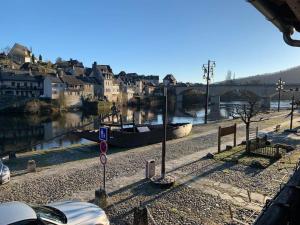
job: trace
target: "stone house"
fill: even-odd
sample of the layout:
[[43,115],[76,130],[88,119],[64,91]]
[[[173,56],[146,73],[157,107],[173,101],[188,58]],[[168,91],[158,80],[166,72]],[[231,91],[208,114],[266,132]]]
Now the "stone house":
[[163,80],[163,84],[166,86],[174,86],[178,83],[177,82],[175,78],[172,74],[168,74],[168,76],[167,74]]
[[146,85],[145,85],[144,89],[145,95],[149,96],[153,95],[153,94],[157,87],[155,85],[151,83],[150,83]]
[[95,78],[100,85],[99,91],[101,98],[105,99],[111,102],[116,102],[120,100],[120,89],[118,81],[115,78],[112,70],[110,66],[108,65],[98,65],[95,61],[92,67],[92,71],[88,77]]
[[55,67],[58,69],[62,69],[65,73],[66,75],[83,76],[85,73],[85,69],[83,63],[78,61],[71,58],[70,60],[66,61],[60,61],[55,63]]
[[74,76],[64,74],[63,71],[60,71],[59,77],[61,81],[65,84],[64,101],[64,105],[67,107],[78,107],[82,105],[82,97],[86,96],[86,93],[84,93],[84,82]]
[[0,95],[6,95],[19,96],[31,98],[35,98],[39,97],[44,94],[43,93],[43,77],[41,76],[32,76],[32,75],[28,73],[24,73],[18,74],[11,72],[7,72],[1,71],[0,76]]
[[9,58],[16,63],[20,64],[27,63],[31,62],[32,58],[32,54],[30,50],[26,47],[17,43],[16,42],[9,52],[8,55]]

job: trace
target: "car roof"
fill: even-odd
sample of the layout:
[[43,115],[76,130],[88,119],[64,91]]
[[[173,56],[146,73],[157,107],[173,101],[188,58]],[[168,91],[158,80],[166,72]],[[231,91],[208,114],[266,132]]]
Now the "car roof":
[[6,202],[8,203],[4,203],[0,204],[0,216],[1,214],[0,221],[0,225],[5,225],[13,223],[20,221],[33,219],[37,219],[37,216],[34,210],[29,206],[24,203],[20,202]]

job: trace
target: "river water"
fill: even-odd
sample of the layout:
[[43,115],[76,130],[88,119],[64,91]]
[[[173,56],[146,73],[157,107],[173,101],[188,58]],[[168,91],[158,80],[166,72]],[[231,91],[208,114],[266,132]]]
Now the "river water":
[[[87,129],[97,129],[98,125],[97,121],[97,116],[85,115],[79,111],[77,112],[68,112],[56,117],[38,116],[16,116],[2,115],[0,118],[0,157],[12,151],[15,152],[37,150],[51,149],[69,146],[73,144],[84,143],[88,143],[89,141],[77,137],[69,133],[69,131],[83,126]],[[149,109],[140,109],[124,108],[121,110],[124,122],[131,122],[134,117],[136,123],[139,124],[145,123],[158,124],[162,124],[162,109],[157,109],[153,110]],[[205,111],[203,107],[195,106],[178,110],[174,109],[170,109],[168,113],[168,121],[174,123],[189,122],[195,124],[202,124],[204,121],[204,113]],[[210,108],[208,117],[209,121],[215,121],[229,118],[229,113],[230,107],[234,104],[241,104],[241,102],[221,102],[219,109]],[[290,101],[281,101],[281,108],[286,108],[290,107]],[[277,101],[271,101],[271,109],[277,109]]]

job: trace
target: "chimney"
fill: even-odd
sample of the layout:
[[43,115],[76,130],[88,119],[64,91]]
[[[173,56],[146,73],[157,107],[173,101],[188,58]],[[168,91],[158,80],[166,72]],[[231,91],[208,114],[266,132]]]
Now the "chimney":
[[95,60],[92,66],[93,69],[96,69],[97,65],[97,62]]

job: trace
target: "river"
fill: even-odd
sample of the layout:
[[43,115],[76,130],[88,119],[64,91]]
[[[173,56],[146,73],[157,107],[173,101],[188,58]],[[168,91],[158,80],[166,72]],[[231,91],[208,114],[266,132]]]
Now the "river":
[[[68,131],[84,126],[89,129],[97,129],[98,125],[97,120],[97,116],[85,115],[79,111],[77,112],[68,112],[56,117],[24,116],[20,117],[14,116],[1,116],[0,121],[0,156],[6,155],[9,152],[13,151],[13,152],[51,149],[65,147],[75,144],[84,143],[89,143],[89,141],[77,137],[71,134],[64,134],[69,132]],[[162,124],[162,109],[154,109],[156,110],[146,109],[124,108],[121,111],[124,122],[130,121],[134,118],[137,124],[147,123],[156,124]],[[177,110],[173,109],[168,111],[168,121],[174,123],[189,122],[195,124],[204,124],[204,107],[194,106],[185,109]],[[210,108],[208,117],[209,121],[215,121],[229,118],[229,113],[230,107],[234,104],[241,104],[241,102],[221,102],[219,109]],[[286,108],[290,107],[290,101],[281,101],[281,108]],[[277,101],[271,101],[271,109],[277,109]]]

